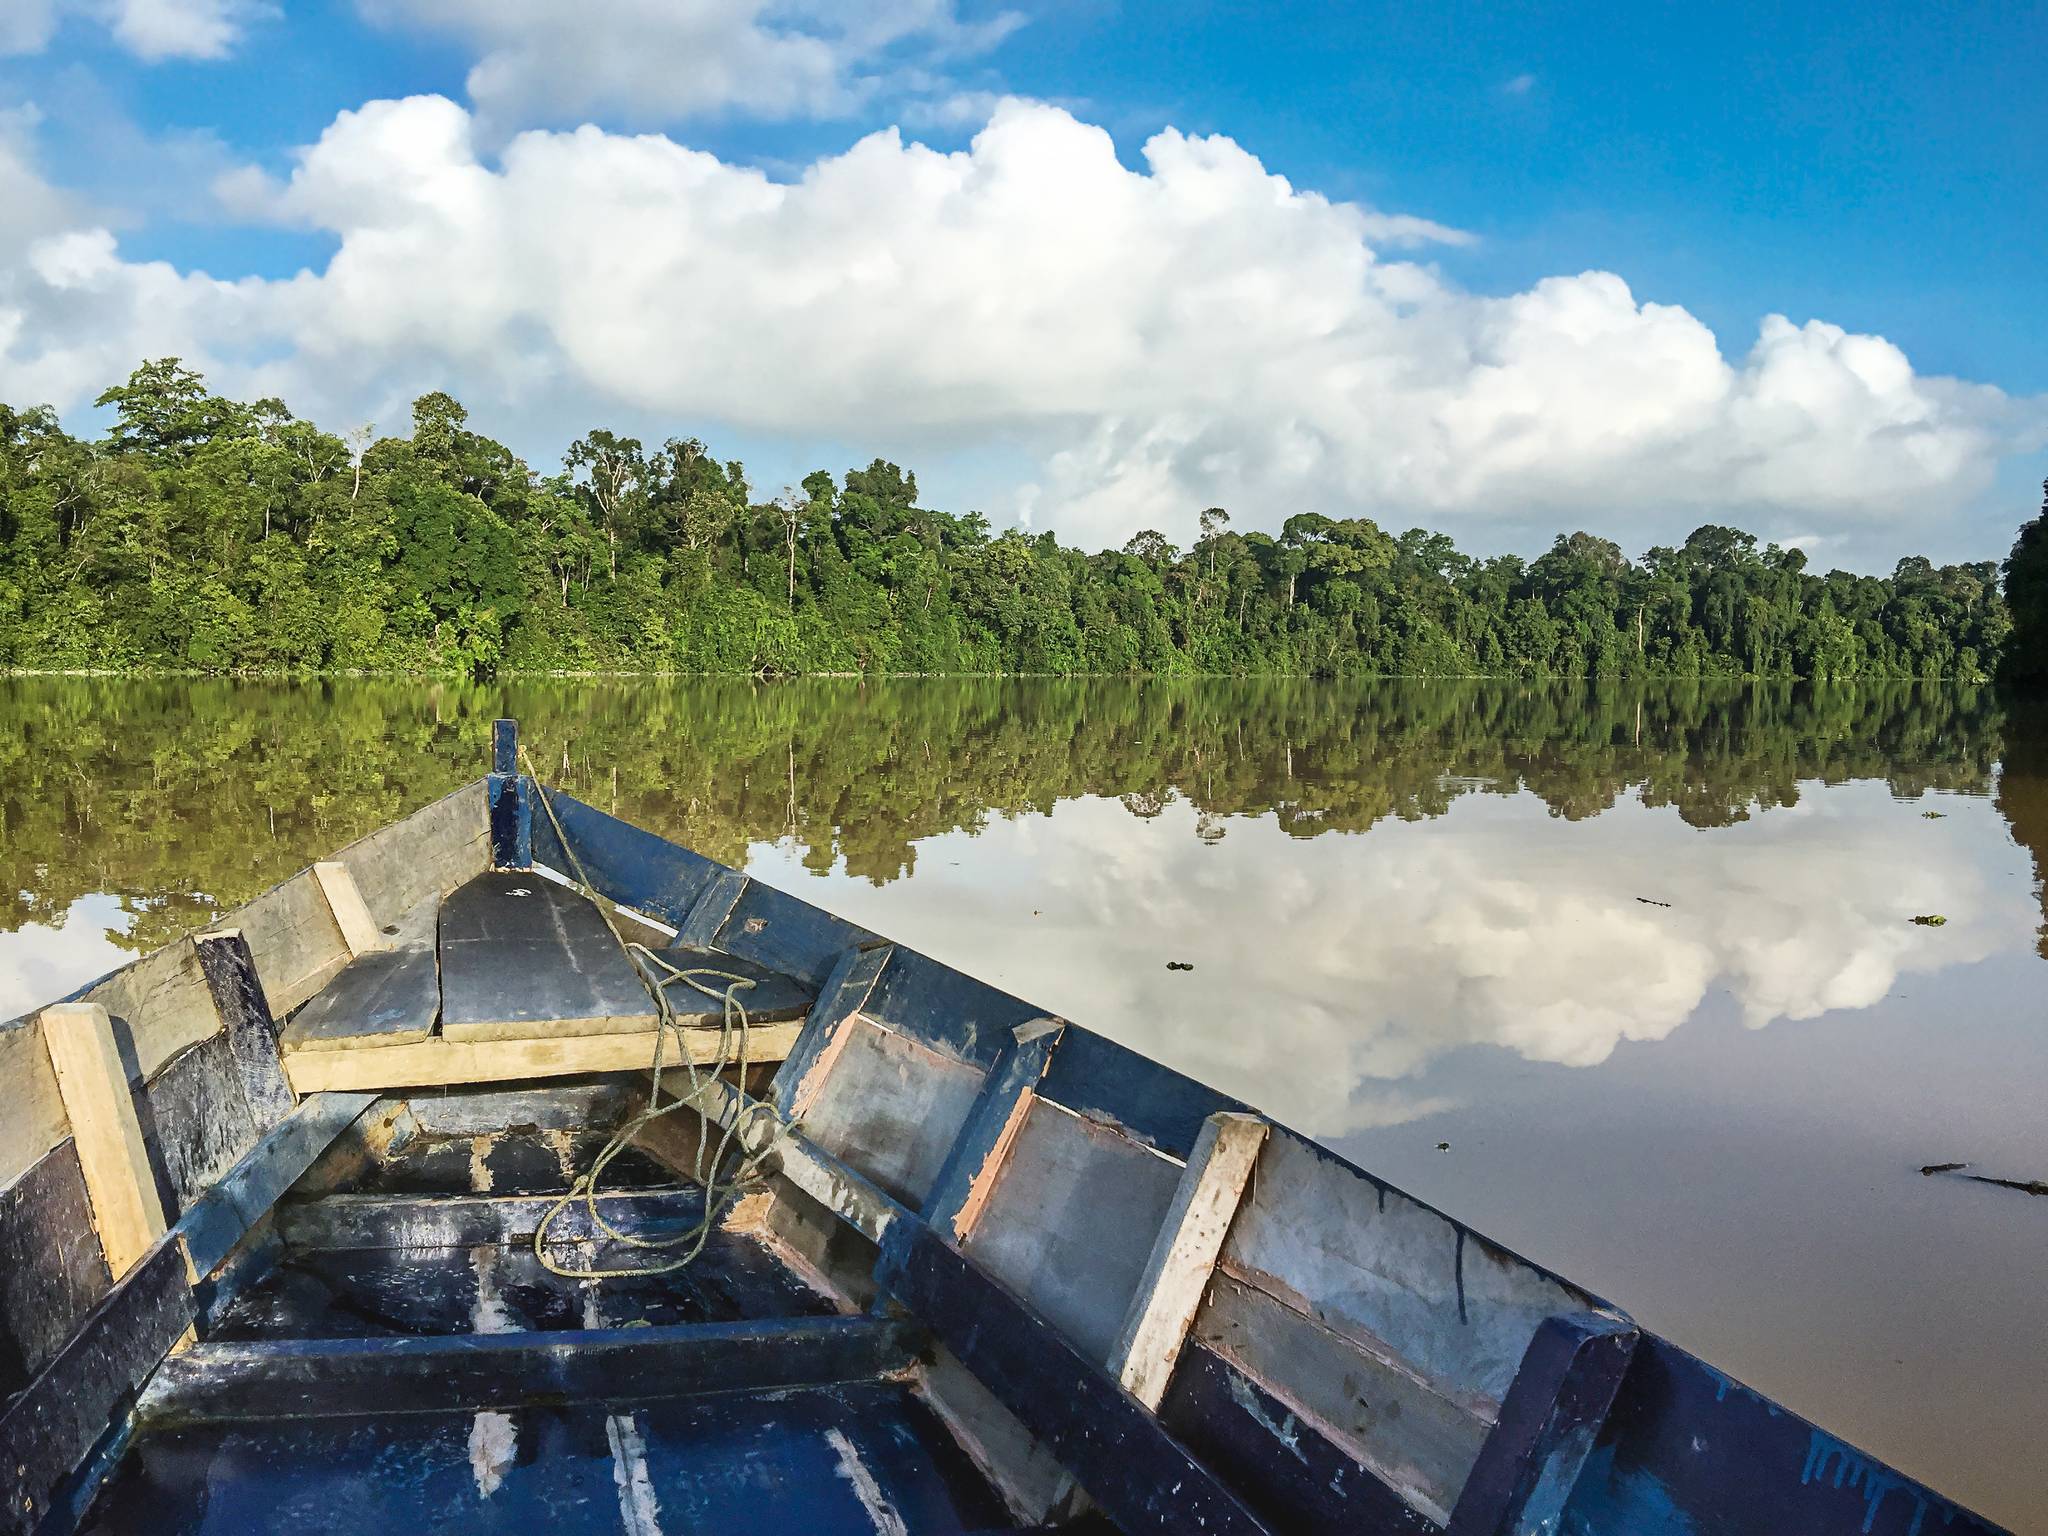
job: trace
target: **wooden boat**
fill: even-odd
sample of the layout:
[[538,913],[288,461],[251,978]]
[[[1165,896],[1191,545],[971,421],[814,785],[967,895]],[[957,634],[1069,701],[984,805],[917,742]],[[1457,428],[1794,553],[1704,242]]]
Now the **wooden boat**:
[[[1635,1325],[1623,1312],[1224,1096],[934,961],[542,786],[519,771],[511,722],[498,723],[494,772],[270,891],[227,919],[0,1030],[0,1527],[9,1532],[625,1531],[630,1536],[752,1529],[879,1536],[1021,1529],[1228,1533],[1367,1532],[1955,1536],[1994,1528]],[[563,1196],[599,1160],[600,1182]]]

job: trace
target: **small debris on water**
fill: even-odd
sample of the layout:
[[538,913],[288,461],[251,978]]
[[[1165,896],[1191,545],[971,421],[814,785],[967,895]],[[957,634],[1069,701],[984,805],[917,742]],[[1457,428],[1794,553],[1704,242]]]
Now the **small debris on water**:
[[1916,925],[1932,927],[1944,926],[1948,919],[1942,914],[1915,915],[1911,920]]
[[1436,1149],[1441,1152],[1447,1152],[1450,1148],[1451,1144],[1447,1141],[1441,1141],[1436,1144]]
[[1945,813],[1932,810],[1921,813],[1923,819],[1944,819]]
[[2028,1180],[2007,1178],[1965,1171],[1972,1165],[1962,1162],[1924,1165],[1920,1170],[1923,1175],[1954,1174],[1969,1181],[2039,1197],[2048,1197],[2048,1180]]
[[1669,909],[1673,903],[1644,897],[1638,896],[1634,899],[1642,904]]
[[1171,971],[1191,971],[1195,968],[1191,962],[1177,961],[1167,961],[1166,968]]

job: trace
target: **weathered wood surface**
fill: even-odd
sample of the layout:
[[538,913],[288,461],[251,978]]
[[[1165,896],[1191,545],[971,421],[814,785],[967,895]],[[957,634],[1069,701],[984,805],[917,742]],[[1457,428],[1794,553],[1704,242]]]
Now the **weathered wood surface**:
[[1639,1340],[1637,1330],[1625,1319],[1601,1312],[1549,1318],[1538,1328],[1503,1405],[1498,1423],[1482,1448],[1449,1520],[1446,1536],[1510,1536],[1556,1530],[1600,1428],[1606,1420]]
[[218,925],[218,930],[239,932],[251,951],[268,1008],[274,1016],[283,1017],[319,991],[352,957],[318,879],[309,868],[271,888]]
[[345,942],[352,955],[357,956],[388,947],[386,936],[382,934],[355,884],[352,872],[344,861],[321,861],[311,866]]
[[12,1184],[69,1135],[69,1126],[36,1015],[0,1024],[0,1189]]
[[910,1367],[923,1343],[923,1329],[910,1319],[828,1317],[565,1331],[487,1333],[379,1339],[275,1340],[199,1345],[165,1361],[138,1408],[145,1425],[384,1412],[401,1403],[410,1412],[504,1408],[532,1403],[635,1402],[738,1390],[761,1391],[863,1380]]
[[[343,849],[335,858],[345,866],[380,929],[488,867],[488,848],[481,778]],[[217,1033],[222,1025],[190,936],[131,962],[61,1001],[98,1002],[114,1020],[131,1083],[145,1083],[181,1052]],[[276,1016],[291,1012],[346,963],[349,951],[316,876],[303,872],[219,920],[242,931],[250,944],[268,1005]],[[68,1133],[35,1016],[0,1025],[0,1188],[10,1183]]]
[[112,1282],[93,1227],[92,1214],[75,1146],[68,1138],[49,1151],[0,1196],[0,1402],[22,1389],[54,1356],[79,1322],[107,1291]]
[[809,1138],[911,1206],[923,1204],[979,1092],[983,1075],[977,1068],[947,1059],[914,1040],[883,1030],[858,1017],[847,1026],[836,1055],[823,1064],[823,1081],[799,1116]]
[[[284,1067],[296,1092],[381,1090],[430,1087],[648,1069],[653,1061],[657,1033],[652,1029],[630,1034],[569,1035],[549,1038],[460,1040],[437,1037],[409,1044],[340,1050],[289,1052]],[[716,1059],[720,1031],[705,1029],[670,1033],[665,1059],[679,1065],[685,1052],[700,1065]],[[780,1061],[794,1041],[800,1025],[768,1023],[750,1031],[752,1058],[758,1061]]]
[[142,1082],[154,1076],[174,1055],[219,1032],[220,1022],[191,937],[186,937],[135,961],[82,990],[76,1000],[99,1003],[116,1020],[130,1047],[128,1062],[131,1081]]
[[1063,1029],[1063,1020],[1044,1018],[1017,1027],[981,1085],[977,1098],[935,1179],[922,1216],[957,1245],[965,1239],[985,1205]]
[[873,947],[881,942],[872,932],[759,881],[749,881],[714,938],[718,947],[795,976],[810,985],[820,988],[847,949]]
[[1224,1112],[1211,1116],[1185,1167],[1110,1355],[1109,1366],[1124,1387],[1149,1407],[1158,1408],[1214,1270],[1215,1264],[1267,1134],[1267,1123],[1255,1116]]
[[479,778],[404,818],[345,847],[334,857],[347,866],[379,929],[394,925],[427,900],[444,895],[489,868],[489,845],[483,780]]
[[1999,1536],[1999,1528],[1902,1474],[1893,1471],[1666,1341],[1646,1334],[1639,1342],[1605,1426],[1599,1433],[1558,1526],[1559,1536],[1789,1536]]
[[247,937],[236,929],[199,935],[194,942],[222,1024],[248,1109],[259,1130],[267,1130],[291,1111],[295,1101],[279,1063],[277,1030]]
[[118,1278],[127,1273],[164,1234],[167,1224],[127,1077],[106,1010],[95,1004],[61,1004],[45,1009],[41,1016],[44,1039],[67,1112],[101,1247],[111,1273]]
[[684,981],[672,981],[666,988],[676,1022],[685,1027],[717,1026],[725,1014],[723,995],[735,977],[752,984],[736,989],[734,996],[754,1023],[785,1022],[805,1018],[816,995],[800,981],[741,956],[677,942],[661,950],[661,957],[670,964],[696,974],[697,981],[721,995],[713,996]]
[[1182,1168],[1104,1127],[1035,1099],[1001,1168],[985,1208],[965,1243],[965,1253],[1053,1324],[1095,1364],[1107,1363],[1177,1187]]
[[[1292,1536],[1441,1536],[1442,1524],[1398,1497],[1371,1469],[1325,1435],[1313,1421],[1198,1343],[1189,1343],[1160,1409],[1161,1421],[1279,1531]],[[1621,1527],[1602,1536],[1623,1536]]]
[[53,1494],[105,1432],[118,1406],[135,1390],[192,1323],[193,1313],[183,1257],[174,1242],[164,1240],[146,1254],[87,1316],[75,1334],[35,1380],[0,1415],[0,1465],[7,1497],[0,1504],[0,1534],[22,1536],[35,1531],[50,1507]]
[[1269,1528],[1090,1357],[1080,1352],[1053,1325],[1005,1291],[921,1223],[898,1223],[883,1240],[879,1279],[888,1293],[925,1324],[1059,1460],[1126,1533],[1265,1533]]
[[443,1037],[450,1041],[497,1040],[559,1035],[628,1034],[652,1029],[658,1017],[643,981],[591,902],[573,890],[527,872],[491,872],[473,879],[447,898],[441,907],[440,946]]
[[314,1051],[412,1043],[430,1038],[440,1010],[440,979],[438,957],[433,947],[376,950],[358,955],[324,990],[310,1001],[284,1027],[279,1041],[285,1050]]
[[300,1105],[192,1203],[174,1229],[187,1257],[191,1278],[196,1281],[213,1272],[318,1157],[377,1100],[373,1093],[314,1095]]
[[986,1073],[1018,1028],[1044,1016],[1042,1010],[912,950],[897,946],[893,960],[883,973],[863,1008],[867,1016],[947,1057]]
[[1200,1137],[1208,1117],[1219,1112],[1252,1112],[1252,1108],[1085,1028],[1070,1025],[1039,1089],[1040,1095],[1085,1116],[1116,1124],[1129,1137],[1184,1161]]
[[918,1378],[919,1391],[975,1465],[1001,1494],[1017,1519],[1033,1525],[1046,1518],[1074,1486],[1072,1478],[1047,1446],[1030,1432],[1011,1410],[946,1347],[935,1344]]
[[[815,1143],[806,1132],[786,1131],[779,1137],[769,1166],[804,1194],[875,1242],[889,1227],[910,1217],[909,1211],[886,1190],[860,1170]],[[716,1080],[706,1082],[688,1103],[715,1126],[737,1124],[735,1139],[749,1151],[757,1151],[776,1133],[770,1116],[753,1112],[748,1097],[728,1083]],[[651,1122],[640,1138],[673,1168],[688,1169],[690,1154],[678,1141],[694,1146],[695,1134],[675,1124],[676,1115]]]
[[1392,1489],[1407,1504],[1441,1523],[1448,1515],[1487,1436],[1489,1424],[1466,1407],[1421,1383],[1390,1354],[1370,1353],[1312,1320],[1304,1313],[1226,1275],[1217,1276],[1191,1333],[1187,1349],[1201,1348],[1218,1357]]
[[1222,1264],[1234,1276],[1286,1302],[1366,1351],[1400,1360],[1437,1391],[1491,1421],[1537,1328],[1549,1316],[1592,1309],[1589,1295],[1502,1251],[1423,1204],[1365,1178],[1338,1158],[1289,1132],[1275,1130],[1264,1145],[1252,1190],[1225,1245]]
[[677,943],[703,948],[712,945],[750,882],[742,871],[724,867],[713,877],[677,924]]
[[[552,1195],[421,1195],[335,1194],[316,1199],[287,1201],[275,1212],[278,1234],[297,1252],[318,1252],[517,1245],[527,1242],[560,1197]],[[612,1228],[637,1235],[683,1229],[695,1221],[704,1207],[701,1189],[600,1191],[596,1204]],[[580,1199],[562,1211],[550,1228],[550,1241],[574,1242],[601,1235],[590,1219],[585,1202]]]
[[137,1097],[144,1114],[144,1136],[155,1155],[167,1215],[174,1218],[258,1141],[263,1131],[249,1109],[226,1035],[216,1035],[185,1050],[166,1065]]
[[419,1131],[440,1136],[470,1136],[495,1133],[513,1125],[573,1131],[616,1124],[645,1105],[644,1088],[623,1082],[603,1081],[578,1083],[549,1083],[534,1087],[465,1086],[447,1092],[412,1095],[407,1102],[412,1123]]
[[841,951],[821,982],[804,1027],[775,1080],[772,1102],[785,1118],[795,1119],[804,1115],[831,1072],[834,1059],[848,1037],[850,1023],[863,1006],[893,953],[893,945],[852,945]]

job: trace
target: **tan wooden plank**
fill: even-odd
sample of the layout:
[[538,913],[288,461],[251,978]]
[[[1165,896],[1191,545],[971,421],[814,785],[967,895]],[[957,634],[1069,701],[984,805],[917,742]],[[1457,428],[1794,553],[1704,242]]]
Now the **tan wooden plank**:
[[1255,1115],[1225,1112],[1209,1116],[1186,1166],[1108,1364],[1128,1391],[1155,1411],[1159,1407],[1267,1134],[1267,1122]]
[[352,957],[389,948],[389,941],[380,930],[356,886],[348,864],[338,861],[321,861],[313,866],[314,875],[328,903],[331,912]]
[[126,1274],[164,1233],[167,1226],[126,1074],[106,1010],[95,1003],[56,1004],[40,1014],[45,1046],[68,1116],[105,1258],[115,1280]]
[[[493,1040],[451,1040],[439,1037],[406,1044],[336,1050],[292,1051],[285,1056],[285,1069],[296,1093],[436,1086],[619,1071],[645,1070],[652,1064],[656,1034],[649,1030],[638,1033]],[[786,1056],[801,1026],[787,1023],[760,1026],[750,1031],[750,1059],[776,1062]],[[679,1067],[685,1048],[699,1065],[715,1059],[721,1031],[707,1029],[687,1031],[681,1047],[672,1033],[665,1060]]]

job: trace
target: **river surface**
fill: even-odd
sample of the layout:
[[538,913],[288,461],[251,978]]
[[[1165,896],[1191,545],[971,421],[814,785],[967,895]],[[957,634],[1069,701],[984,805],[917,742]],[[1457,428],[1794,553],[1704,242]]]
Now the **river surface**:
[[2048,1179],[2048,981],[2038,860],[2048,857],[2048,718],[1971,687],[1558,687],[1485,682],[611,681],[461,686],[363,680],[304,685],[0,678],[0,1018],[60,995],[481,772],[494,716],[516,714],[544,775],[576,794],[956,965],[1251,1101],[1535,1260],[1563,1271],[1726,1370],[2016,1530],[2048,1530],[2048,1199],[1919,1170],[1940,1162],[2015,1180]]

